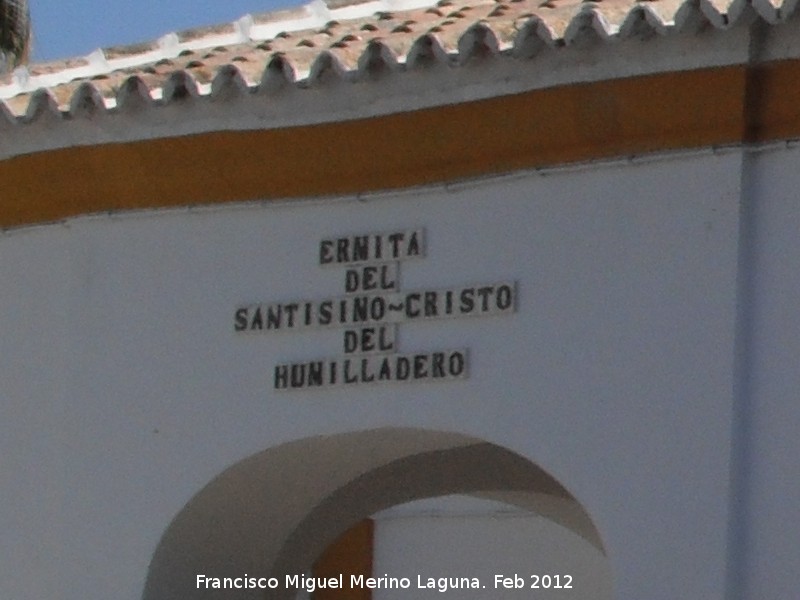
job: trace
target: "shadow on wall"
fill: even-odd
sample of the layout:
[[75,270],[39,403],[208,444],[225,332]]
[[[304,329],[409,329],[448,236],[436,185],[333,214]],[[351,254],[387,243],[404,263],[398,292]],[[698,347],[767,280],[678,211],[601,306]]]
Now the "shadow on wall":
[[[170,600],[231,598],[231,589],[196,589],[197,574],[213,577],[277,577],[282,583],[286,574],[304,574],[329,545],[350,527],[376,512],[414,500],[460,493],[498,500],[536,513],[574,532],[602,552],[603,548],[597,531],[585,510],[555,479],[527,459],[500,446],[460,434],[414,429],[387,428],[297,440],[256,454],[227,469],[190,500],[165,531],[151,562],[142,600]],[[235,589],[236,598],[242,600],[291,600],[297,591],[280,587],[273,590]]]

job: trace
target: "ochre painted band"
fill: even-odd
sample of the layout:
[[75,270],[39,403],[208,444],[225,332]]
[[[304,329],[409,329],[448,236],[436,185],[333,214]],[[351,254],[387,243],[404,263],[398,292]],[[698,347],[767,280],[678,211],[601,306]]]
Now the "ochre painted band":
[[351,586],[351,575],[357,576],[362,575],[364,579],[373,577],[374,541],[374,521],[370,519],[365,519],[353,526],[332,543],[315,562],[312,569],[312,576],[320,580],[342,577],[344,585],[342,588],[317,589],[312,596],[316,600],[371,600],[372,596],[370,587]]
[[367,119],[277,129],[217,132],[164,139],[70,148],[20,156],[0,162],[0,228],[55,221],[73,216],[98,212],[215,204],[235,201],[339,195],[400,188],[617,156],[740,143],[757,143],[800,136],[800,104],[795,97],[800,85],[800,60],[786,60],[752,67],[736,66],[668,73],[566,86]]

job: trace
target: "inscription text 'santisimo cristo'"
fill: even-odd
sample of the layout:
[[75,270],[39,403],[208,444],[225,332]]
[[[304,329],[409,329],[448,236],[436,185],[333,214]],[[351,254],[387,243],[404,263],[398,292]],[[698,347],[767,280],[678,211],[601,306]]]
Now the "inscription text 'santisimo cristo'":
[[293,390],[357,384],[443,380],[465,378],[468,371],[468,357],[465,349],[453,349],[407,353],[399,353],[396,341],[397,324],[459,317],[500,315],[514,312],[516,303],[516,282],[498,282],[486,284],[401,291],[399,283],[400,266],[403,262],[423,258],[425,254],[424,230],[409,230],[323,239],[319,245],[319,265],[343,268],[343,289],[338,293],[322,299],[249,304],[237,307],[234,314],[234,329],[236,333],[294,331],[322,328],[343,328],[342,356],[332,358],[280,364],[274,367],[273,384],[276,390]]

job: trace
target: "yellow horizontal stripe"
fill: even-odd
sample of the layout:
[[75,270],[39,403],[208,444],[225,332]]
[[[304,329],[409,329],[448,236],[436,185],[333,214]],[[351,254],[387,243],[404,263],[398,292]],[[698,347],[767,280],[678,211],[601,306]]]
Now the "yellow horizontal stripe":
[[258,131],[217,132],[163,139],[62,149],[21,156],[0,162],[0,227],[10,227],[58,220],[77,215],[105,211],[217,204],[234,201],[348,194],[414,186],[574,162],[658,151],[789,138],[800,136],[800,104],[793,99],[800,86],[800,61],[780,61],[753,69],[737,66],[670,73],[558,87],[519,94],[359,120]]

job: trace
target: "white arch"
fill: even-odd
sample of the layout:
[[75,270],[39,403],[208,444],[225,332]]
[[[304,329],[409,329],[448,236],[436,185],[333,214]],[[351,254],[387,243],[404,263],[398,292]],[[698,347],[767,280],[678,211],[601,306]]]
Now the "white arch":
[[[493,498],[535,511],[574,531],[602,550],[600,538],[585,509],[553,478],[529,460],[502,447],[462,434],[414,429],[386,428],[296,440],[254,455],[230,467],[201,490],[172,521],[161,540],[150,566],[142,600],[184,600],[189,597],[208,599],[228,597],[231,590],[194,589],[198,573],[211,577],[274,576],[304,572],[330,543],[356,522],[382,509],[411,500],[456,493]],[[237,590],[237,598],[264,599],[265,592],[259,589]],[[294,593],[281,588],[267,592],[268,599],[289,600]]]

